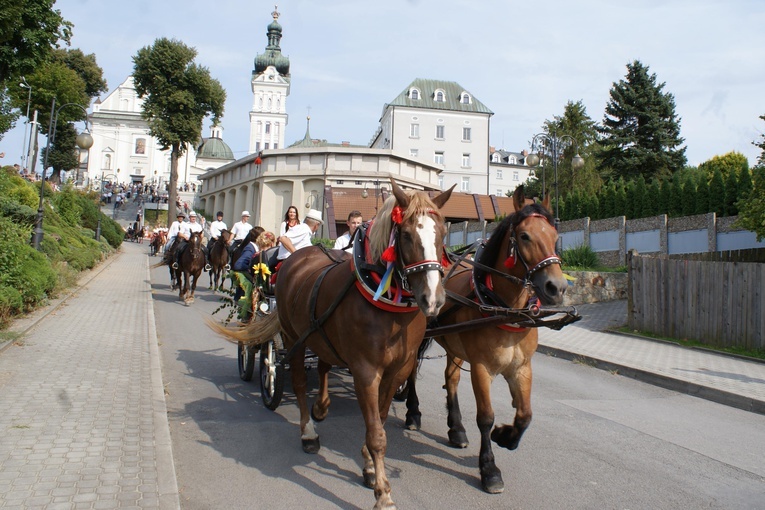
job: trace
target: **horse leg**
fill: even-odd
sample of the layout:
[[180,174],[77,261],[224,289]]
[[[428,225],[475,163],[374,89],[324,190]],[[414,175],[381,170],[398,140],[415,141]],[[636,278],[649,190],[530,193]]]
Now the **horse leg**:
[[421,413],[419,409],[419,400],[416,391],[417,367],[416,363],[407,380],[407,390],[406,403],[407,411],[405,419],[405,427],[409,430],[420,430],[421,426]]
[[328,390],[328,375],[331,365],[320,360],[319,361],[318,365],[319,389],[317,399],[312,407],[311,414],[312,419],[318,422],[323,421],[327,416],[330,404],[330,400]]
[[305,453],[314,454],[318,453],[320,449],[320,440],[315,426],[315,422],[310,416],[307,400],[307,377],[305,363],[305,345],[297,350],[289,361],[292,377],[293,389],[300,411],[300,423],[302,448]]
[[197,274],[198,273],[193,273],[191,276],[191,286],[189,299],[194,300],[196,287],[198,278],[201,276],[201,273]]
[[532,372],[530,361],[529,359],[517,369],[505,377],[511,392],[514,407],[516,408],[516,412],[513,425],[503,425],[494,429],[491,434],[491,438],[498,446],[512,450],[516,449],[524,432],[528,427],[532,419],[531,398]]
[[[372,468],[374,472],[374,492],[376,500],[374,509],[396,509],[390,495],[391,489],[385,471],[384,458],[386,453],[387,443],[387,437],[383,426],[384,420],[381,413],[383,403],[379,397],[380,385],[380,375],[362,367],[354,367],[353,371],[355,388],[359,405],[366,425],[365,447],[371,459]],[[362,447],[362,454],[365,458],[363,474],[367,487],[371,478],[371,474],[368,469],[369,462]],[[390,399],[388,399],[386,408],[390,406]]]
[[490,433],[494,423],[494,415],[491,403],[490,389],[492,377],[482,364],[471,364],[471,380],[476,401],[477,415],[476,419],[481,438],[479,457],[479,467],[483,491],[493,494],[504,492],[504,484],[500,470],[496,465],[491,443]]
[[448,439],[450,445],[459,448],[466,448],[469,443],[463,423],[458,396],[458,386],[460,381],[461,371],[463,360],[447,355],[447,365],[444,373],[445,379],[445,383],[444,387],[447,391],[447,411]]

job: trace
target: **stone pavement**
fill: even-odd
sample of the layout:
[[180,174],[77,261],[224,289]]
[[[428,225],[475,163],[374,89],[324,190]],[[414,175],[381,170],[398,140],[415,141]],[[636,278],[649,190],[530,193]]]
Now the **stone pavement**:
[[627,300],[619,300],[576,306],[583,319],[558,331],[540,328],[539,352],[585,363],[652,384],[761,414],[765,414],[765,361],[719,354],[705,349],[684,347],[673,343],[614,333],[605,330],[627,325]]
[[123,251],[83,277],[76,291],[14,326],[24,334],[14,342],[6,344],[0,355],[0,508],[92,509],[111,508],[180,508],[173,464],[158,350],[145,245],[125,243]]
[[[14,342],[0,342],[0,509],[15,508],[77,509],[82,508],[180,508],[173,462],[154,318],[145,245],[125,243],[120,253],[84,276],[74,292],[16,323],[12,329],[23,334]],[[695,349],[603,331],[626,323],[626,301],[614,301],[577,307],[585,319],[558,332],[540,329],[540,352],[586,363],[668,388],[765,414],[765,364]]]

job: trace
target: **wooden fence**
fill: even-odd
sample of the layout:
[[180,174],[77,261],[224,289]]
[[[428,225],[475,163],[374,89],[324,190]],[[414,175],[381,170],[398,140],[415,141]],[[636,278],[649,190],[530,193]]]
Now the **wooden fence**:
[[650,332],[661,336],[680,339],[688,339],[719,347],[738,347],[754,350],[765,350],[765,264],[759,263],[687,260],[671,259],[666,256],[642,256],[631,253],[628,259],[629,272],[628,287],[628,324],[631,329]]

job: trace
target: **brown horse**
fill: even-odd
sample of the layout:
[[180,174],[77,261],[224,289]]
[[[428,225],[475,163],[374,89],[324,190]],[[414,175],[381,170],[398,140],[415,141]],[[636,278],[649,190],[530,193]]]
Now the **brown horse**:
[[202,232],[192,232],[186,246],[179,259],[178,268],[173,270],[175,273],[175,279],[179,288],[179,299],[184,301],[187,305],[194,300],[194,294],[198,279],[205,265],[205,257],[202,248],[202,242],[203,236]]
[[[446,351],[445,388],[447,392],[447,418],[449,444],[464,449],[468,442],[458,402],[457,390],[464,360],[470,364],[470,375],[477,406],[477,424],[481,435],[479,463],[482,486],[487,493],[500,493],[504,487],[501,473],[495,463],[491,440],[510,451],[515,449],[532,418],[531,397],[532,372],[531,359],[537,347],[538,333],[536,328],[519,328],[503,324],[481,326],[466,331],[447,334],[434,338]],[[477,255],[475,267],[464,262],[454,270],[445,284],[449,298],[436,321],[439,327],[481,319],[483,315],[477,306],[468,306],[474,301],[491,306],[524,309],[536,298],[544,305],[561,304],[567,284],[560,267],[561,262],[555,252],[557,234],[549,208],[549,197],[541,204],[525,204],[524,190],[520,185],[514,194],[515,213],[503,220]],[[503,376],[508,384],[516,412],[513,424],[495,427],[490,392],[491,383],[497,375]],[[416,375],[414,370],[408,379],[409,392],[407,398],[407,428],[419,429],[419,414],[415,385]]]
[[225,278],[221,278],[224,270],[227,269],[229,261],[229,249],[228,244],[232,235],[229,230],[223,229],[219,237],[212,245],[209,250],[209,261],[212,269],[209,271],[210,283],[209,289],[222,290]]
[[153,234],[150,243],[150,255],[154,256],[161,252],[166,243],[167,239],[167,231],[161,231]]
[[[364,482],[373,488],[376,500],[375,508],[394,508],[384,464],[387,440],[384,426],[393,395],[414,368],[417,349],[422,340],[426,325],[426,316],[435,316],[446,299],[441,281],[443,242],[446,228],[439,210],[450,196],[451,189],[431,199],[423,192],[404,192],[391,180],[393,195],[386,200],[369,233],[369,252],[366,258],[314,247],[300,249],[284,261],[277,275],[276,296],[278,304],[277,313],[253,323],[237,333],[212,324],[213,329],[227,336],[229,340],[255,344],[269,340],[280,330],[287,349],[295,394],[300,410],[301,436],[304,452],[318,453],[321,443],[314,423],[327,417],[330,401],[327,387],[328,371],[332,365],[348,367],[352,373],[357,398],[366,426],[365,442],[362,448]],[[374,303],[373,297],[360,288],[352,267],[368,262],[384,265],[382,256],[391,261],[400,286],[411,293],[412,303],[395,311],[390,303],[385,310]],[[306,347],[318,355],[320,385],[317,400],[309,413],[306,392],[306,372],[304,362]]]

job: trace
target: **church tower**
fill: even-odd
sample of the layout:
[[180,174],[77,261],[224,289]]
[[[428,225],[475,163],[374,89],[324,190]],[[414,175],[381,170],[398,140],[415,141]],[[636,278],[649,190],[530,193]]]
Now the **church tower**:
[[282,27],[277,21],[280,14],[276,9],[272,12],[273,22],[268,25],[267,33],[268,43],[264,54],[259,54],[255,57],[251,83],[253,95],[253,101],[250,113],[250,125],[249,154],[256,153],[268,149],[279,149],[284,148],[285,130],[288,120],[288,116],[286,112],[286,100],[290,89],[289,58],[281,54],[281,49],[279,45],[282,35]]

